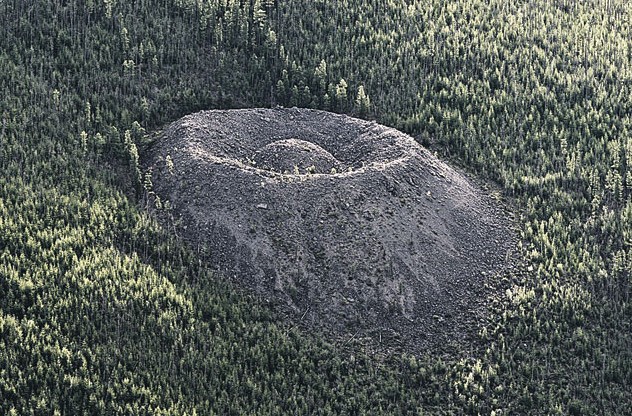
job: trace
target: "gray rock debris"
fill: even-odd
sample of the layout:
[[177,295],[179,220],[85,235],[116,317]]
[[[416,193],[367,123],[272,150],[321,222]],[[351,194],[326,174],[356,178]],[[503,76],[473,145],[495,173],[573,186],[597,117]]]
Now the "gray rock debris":
[[[168,126],[142,158],[145,168],[153,167],[154,190],[161,199],[170,201],[177,218],[181,217],[180,233],[193,244],[208,243],[215,268],[237,278],[236,283],[267,299],[276,299],[276,310],[299,324],[320,328],[344,338],[350,331],[374,347],[400,347],[413,352],[460,341],[476,332],[477,321],[484,315],[486,300],[495,277],[505,269],[509,253],[514,251],[515,238],[502,207],[461,174],[439,160],[408,135],[376,123],[320,111],[276,108],[200,112],[185,117]],[[174,174],[169,174],[163,159],[171,154]]]

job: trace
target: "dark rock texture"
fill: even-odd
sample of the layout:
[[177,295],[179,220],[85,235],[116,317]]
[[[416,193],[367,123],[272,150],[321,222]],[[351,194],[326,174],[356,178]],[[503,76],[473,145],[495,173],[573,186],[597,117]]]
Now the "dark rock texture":
[[[428,152],[412,138],[391,128],[346,116],[313,110],[277,109],[206,111],[186,116],[167,127],[144,156],[144,167],[152,169],[155,193],[164,201],[168,199],[180,233],[193,244],[207,243],[218,270],[234,278],[238,284],[274,303],[279,312],[304,326],[314,326],[340,336],[367,340],[373,346],[399,347],[416,352],[442,344],[457,343],[474,333],[495,280],[511,260],[515,242],[506,213],[487,193]],[[167,156],[173,161],[173,169],[167,169]]]

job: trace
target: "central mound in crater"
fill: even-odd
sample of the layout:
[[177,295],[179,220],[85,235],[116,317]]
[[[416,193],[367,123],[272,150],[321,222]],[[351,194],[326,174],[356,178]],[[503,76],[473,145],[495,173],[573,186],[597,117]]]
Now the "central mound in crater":
[[328,172],[342,168],[343,164],[327,151],[316,144],[306,141],[298,139],[283,139],[269,144],[256,151],[254,158],[255,165],[261,168],[284,173],[297,173],[308,170],[312,173],[317,172]]
[[159,219],[176,218],[173,224],[192,245],[207,245],[215,268],[264,300],[270,301],[281,313],[302,326],[314,326],[336,334],[342,339],[366,340],[373,347],[399,347],[419,353],[429,346],[457,344],[477,331],[476,323],[485,315],[486,300],[497,277],[512,256],[514,238],[505,213],[487,193],[428,152],[411,137],[391,128],[346,116],[312,110],[278,108],[200,112],[178,120],[159,133],[152,147],[143,155],[145,168],[152,170],[155,194],[172,207],[169,215],[159,213]]

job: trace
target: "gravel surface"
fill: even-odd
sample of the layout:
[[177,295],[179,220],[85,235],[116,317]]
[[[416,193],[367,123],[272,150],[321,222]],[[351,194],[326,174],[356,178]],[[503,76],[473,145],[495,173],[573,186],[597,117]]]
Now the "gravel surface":
[[[276,108],[200,112],[184,117],[165,128],[143,156],[144,167],[152,170],[154,190],[162,201],[169,201],[174,222],[168,225],[193,244],[208,244],[214,267],[242,287],[271,303],[278,313],[305,328],[317,328],[345,343],[352,339],[376,350],[400,350],[419,353],[431,348],[462,347],[473,339],[486,314],[485,307],[501,275],[513,261],[516,241],[507,212],[487,192],[434,156],[408,135],[372,122],[316,110]],[[157,215],[167,223],[169,215]]]

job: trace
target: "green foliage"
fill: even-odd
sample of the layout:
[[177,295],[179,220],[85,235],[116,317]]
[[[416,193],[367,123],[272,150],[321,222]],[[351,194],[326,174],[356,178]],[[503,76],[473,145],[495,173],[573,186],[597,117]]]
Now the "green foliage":
[[[450,413],[473,414],[625,414],[632,399],[631,277],[632,261],[632,66],[630,62],[632,5],[625,1],[437,1],[239,1],[233,0],[41,1],[0,1],[0,278],[0,414],[281,414]],[[506,276],[510,289],[493,301],[489,324],[481,330],[482,349],[456,357],[393,357],[383,363],[362,353],[342,351],[315,337],[282,327],[257,300],[239,294],[206,268],[204,248],[188,248],[143,212],[152,177],[140,171],[139,152],[147,143],[145,131],[199,109],[277,104],[311,106],[368,115],[407,131],[434,150],[499,183],[522,213],[519,226],[528,270]]]
[[370,99],[366,93],[363,85],[359,85],[357,95],[355,102],[356,109],[360,116],[364,116],[369,112],[370,108]]

